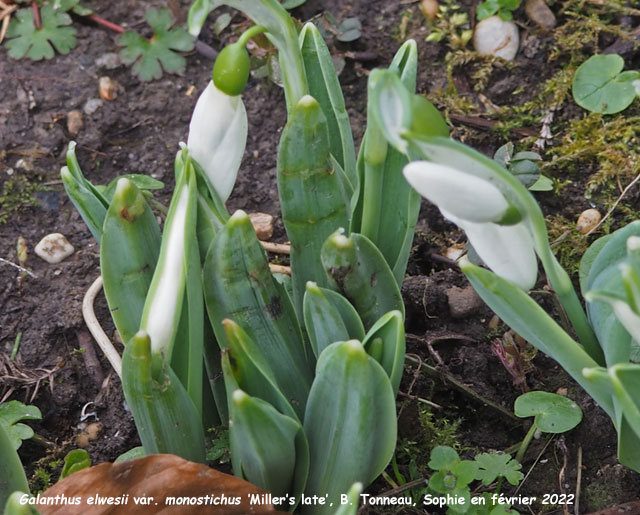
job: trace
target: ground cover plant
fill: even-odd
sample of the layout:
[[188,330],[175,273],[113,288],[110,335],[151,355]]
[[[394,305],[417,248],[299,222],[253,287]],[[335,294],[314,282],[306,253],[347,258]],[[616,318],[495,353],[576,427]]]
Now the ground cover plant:
[[[209,81],[211,62],[200,53],[186,54],[185,76],[141,85],[126,66],[110,68],[80,58],[89,73],[78,67],[78,56],[117,52],[114,35],[74,18],[79,48],[55,58],[57,82],[67,88],[45,88],[46,64],[7,60],[8,94],[1,116],[17,130],[3,133],[3,192],[21,192],[1,209],[14,206],[1,230],[2,258],[29,270],[37,279],[8,264],[0,265],[4,282],[1,339],[8,357],[16,347],[16,359],[3,361],[3,391],[42,410],[43,420],[28,423],[53,446],[25,439],[19,451],[33,487],[36,470],[53,470],[54,481],[61,474],[54,467],[75,446],[82,409],[91,400],[104,431],[88,444],[93,463],[110,460],[138,444],[132,418],[122,411],[121,390],[115,375],[103,385],[109,363],[87,357],[79,308],[85,291],[98,274],[99,247],[66,200],[55,171],[64,165],[67,143],[75,138],[77,158],[90,182],[105,185],[121,174],[152,174],[166,186],[153,194],[165,206],[175,185],[173,175],[174,142],[187,140],[187,126],[198,95]],[[329,41],[334,59],[346,63],[340,77],[357,149],[367,122],[364,117],[367,74],[390,63],[401,41],[411,36],[418,44],[417,92],[426,94],[445,115],[453,137],[490,156],[509,141],[515,148],[499,159],[513,171],[550,179],[553,190],[534,193],[548,224],[553,253],[568,272],[582,306],[584,289],[579,282],[579,260],[591,243],[634,220],[635,135],[636,102],[617,114],[588,113],[573,101],[574,71],[591,56],[610,47],[625,60],[621,70],[633,70],[632,42],[621,27],[635,24],[633,8],[615,4],[602,5],[567,2],[550,4],[558,23],[553,31],[538,30],[523,9],[513,10],[514,19],[525,24],[518,56],[512,64],[477,55],[468,47],[449,49],[450,33],[437,42],[424,42],[435,30],[446,31],[447,14],[428,23],[416,5],[376,5],[379,15],[370,14],[371,5],[308,2],[292,13],[303,21],[329,10],[337,20],[359,18],[361,36],[352,42]],[[453,447],[462,461],[495,449],[514,453],[531,426],[512,417],[515,398],[525,389],[565,392],[584,409],[584,419],[573,431],[552,438],[533,439],[522,461],[525,478],[517,488],[504,479],[501,491],[510,496],[516,489],[528,495],[575,494],[578,486],[581,513],[636,500],[637,476],[617,464],[615,431],[608,417],[545,355],[517,337],[476,300],[465,308],[457,300],[471,290],[450,256],[467,238],[424,200],[401,289],[405,306],[408,356],[398,399],[398,445],[390,467],[365,491],[374,495],[397,489],[412,497],[433,474],[429,454],[439,444]],[[283,93],[268,80],[253,77],[244,96],[249,124],[247,148],[234,192],[227,201],[228,210],[265,211],[277,215],[273,240],[288,241],[276,193],[276,151],[278,127],[286,126]],[[76,248],[74,256],[55,266],[39,262],[32,249],[44,232],[64,232]],[[198,37],[219,51],[251,25],[240,13],[221,10],[232,19],[217,39],[211,27],[218,14],[211,15]],[[118,97],[90,115],[83,111],[85,103],[98,95],[96,77],[107,74],[123,85]],[[108,11],[86,2],[104,17],[127,25],[143,19],[146,8],[161,6],[149,1],[130,11],[116,5]],[[562,322],[562,314],[539,273],[531,296],[556,320]],[[582,211],[596,208],[602,215],[615,208],[589,236],[574,224]],[[590,380],[623,393],[624,370],[617,368],[614,375],[595,372]],[[627,302],[622,283],[603,280],[593,294]],[[64,114],[74,108],[83,112],[84,127],[76,137],[69,132]],[[258,35],[249,46],[252,60],[261,61],[275,51]],[[587,315],[617,318],[613,308],[589,296]],[[461,2],[454,11],[467,14],[466,24],[451,30],[471,30],[475,17],[470,5]],[[617,247],[610,277],[626,259],[626,238]],[[97,313],[112,338],[107,305],[98,296]],[[187,22],[187,1],[172,13],[179,22]],[[27,240],[27,256],[15,254],[19,235]],[[46,303],[37,285],[50,284],[47,295],[62,301]],[[492,353],[497,341],[507,354],[498,359]],[[473,482],[473,495],[486,493],[482,484]],[[633,406],[620,396],[620,414]],[[269,254],[280,266],[289,259]],[[103,377],[92,375],[97,361]],[[371,505],[370,512],[389,509]],[[421,505],[402,509],[420,512]],[[186,94],[193,84],[198,94]]]

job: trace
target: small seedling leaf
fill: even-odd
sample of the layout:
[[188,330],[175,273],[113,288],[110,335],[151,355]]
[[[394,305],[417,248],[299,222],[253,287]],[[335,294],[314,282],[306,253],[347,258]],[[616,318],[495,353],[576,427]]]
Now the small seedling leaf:
[[350,42],[358,39],[361,35],[361,31],[362,25],[359,19],[354,17],[346,18],[341,22],[337,28],[338,32],[337,39],[342,42]]
[[71,18],[64,12],[56,10],[48,4],[40,9],[42,27],[36,30],[32,9],[20,9],[12,20],[7,33],[7,45],[9,56],[16,60],[27,57],[33,60],[50,59],[55,55],[54,48],[61,54],[66,54],[76,45],[75,28],[66,26],[71,24]]
[[635,86],[640,79],[640,72],[634,71],[623,72],[624,63],[623,58],[616,54],[608,55],[595,55],[586,60],[577,70],[573,79],[572,92],[574,99],[578,105],[592,112],[607,114],[617,113],[627,108],[633,101],[637,93]]
[[128,31],[119,36],[118,42],[121,47],[120,58],[126,64],[133,64],[133,71],[143,82],[161,78],[163,71],[176,74],[182,75],[186,66],[186,60],[175,51],[188,51],[194,49],[194,38],[182,27],[171,29],[173,22],[173,17],[168,9],[161,9],[151,8],[146,11],[145,16],[154,33],[150,41],[133,31]]
[[524,475],[520,472],[521,464],[512,458],[509,454],[497,453],[483,453],[475,456],[475,460],[478,465],[478,472],[475,479],[481,480],[484,485],[489,485],[495,481],[498,477],[503,477],[511,484],[515,486],[523,479]]
[[305,0],[284,0],[283,2],[282,0],[282,5],[285,9],[289,9],[289,10],[297,7],[305,3],[307,1]]
[[16,450],[21,446],[22,441],[30,438],[34,436],[33,430],[29,426],[17,422],[24,420],[40,420],[42,417],[40,410],[35,406],[31,406],[25,405],[18,401],[13,400],[0,404],[0,421],[13,445]]
[[548,433],[562,433],[570,430],[577,426],[582,419],[582,411],[578,405],[570,399],[556,394],[540,391],[533,391],[520,396],[515,400],[514,411],[515,415],[522,418],[534,416],[534,420],[537,427],[542,431]]
[[143,446],[139,446],[133,448],[117,457],[114,461],[114,463],[118,463],[138,459],[147,456]]
[[444,470],[450,470],[453,464],[460,461],[460,459],[456,451],[452,448],[448,446],[438,446],[431,450],[430,458],[431,458],[427,465],[433,470],[439,471]]
[[231,23],[232,17],[229,13],[224,13],[217,17],[214,23],[214,31],[216,35],[220,35],[221,32]]
[[450,471],[455,475],[457,480],[456,485],[457,488],[463,488],[476,479],[478,472],[478,465],[475,461],[463,460],[453,464]]
[[91,461],[88,452],[83,449],[76,449],[69,452],[64,459],[64,464],[61,472],[60,479],[63,479],[75,472],[91,466]]

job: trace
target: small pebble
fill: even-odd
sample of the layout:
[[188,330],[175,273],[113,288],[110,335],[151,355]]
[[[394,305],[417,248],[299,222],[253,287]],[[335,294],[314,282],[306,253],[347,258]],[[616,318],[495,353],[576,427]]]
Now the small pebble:
[[22,158],[21,158],[16,162],[15,167],[18,168],[28,171],[34,170],[33,169],[33,164],[29,161]]
[[566,387],[559,387],[556,391],[555,393],[558,395],[566,397],[568,396],[568,388]]
[[594,227],[596,227],[601,220],[601,215],[598,210],[591,208],[582,212],[579,216],[576,225],[577,230],[582,234],[586,234],[590,232]]
[[114,80],[107,76],[103,76],[99,78],[99,91],[101,98],[108,101],[112,101],[117,98],[120,85]]
[[81,111],[77,110],[72,110],[67,113],[67,129],[69,133],[73,136],[77,135],[84,126],[83,117]]
[[468,285],[467,287],[461,288],[455,286],[448,289],[444,292],[447,298],[449,309],[452,318],[457,319],[465,318],[473,313],[483,306],[483,301],[475,291],[472,286]]
[[62,234],[58,233],[52,233],[45,236],[35,247],[35,253],[41,258],[49,263],[54,264],[61,262],[74,253],[74,248]]
[[95,63],[97,67],[107,69],[114,69],[122,64],[119,55],[111,52],[112,53],[106,53],[96,59]]
[[270,239],[273,233],[274,227],[274,218],[272,215],[264,213],[250,213],[248,216],[253,226],[259,240],[266,241]]
[[103,106],[104,102],[102,99],[94,98],[87,100],[83,108],[84,114],[90,115],[96,112],[99,108]]
[[476,26],[473,37],[473,44],[476,51],[482,55],[491,55],[502,58],[508,61],[512,61],[515,57],[518,51],[519,45],[519,35],[517,26],[512,21],[504,21],[498,16],[492,16],[479,22]]
[[464,245],[459,246],[457,245],[452,245],[445,250],[444,257],[452,261],[456,261],[463,255],[464,251]]
[[421,0],[420,4],[420,8],[425,17],[430,20],[434,20],[436,18],[439,11],[439,5],[437,0]]
[[556,25],[556,18],[555,16],[544,0],[527,0],[525,4],[525,12],[531,21],[532,21],[544,29],[553,29]]

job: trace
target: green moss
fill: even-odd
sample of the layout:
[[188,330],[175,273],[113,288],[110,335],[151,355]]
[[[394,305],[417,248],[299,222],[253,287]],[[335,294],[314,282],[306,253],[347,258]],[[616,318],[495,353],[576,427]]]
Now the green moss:
[[24,207],[37,205],[38,203],[34,195],[35,192],[45,190],[42,186],[28,181],[24,176],[16,176],[8,179],[4,182],[0,196],[0,226],[6,222],[13,214]]

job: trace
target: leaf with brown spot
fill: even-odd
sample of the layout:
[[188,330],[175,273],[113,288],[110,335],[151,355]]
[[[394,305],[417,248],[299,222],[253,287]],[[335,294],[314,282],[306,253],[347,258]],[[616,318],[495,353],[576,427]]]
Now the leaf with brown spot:
[[[250,504],[250,495],[263,495],[269,493],[246,481],[170,454],[157,454],[135,460],[118,463],[105,463],[76,472],[45,491],[41,496],[52,498],[63,495],[69,498],[80,497],[83,501],[78,505],[65,504],[35,505],[42,515],[79,515],[89,513],[93,515],[121,514],[134,515],[147,515],[160,512],[170,515],[204,514],[235,515],[271,513],[276,514],[286,513],[277,510],[270,504]],[[126,505],[88,505],[86,500],[94,496],[121,498],[125,495],[129,495]],[[205,501],[200,505],[168,505],[167,497],[199,499]],[[223,495],[231,502],[238,498],[238,504],[221,505],[203,504],[209,499],[221,499]],[[154,497],[151,505],[135,504],[134,497]]]

